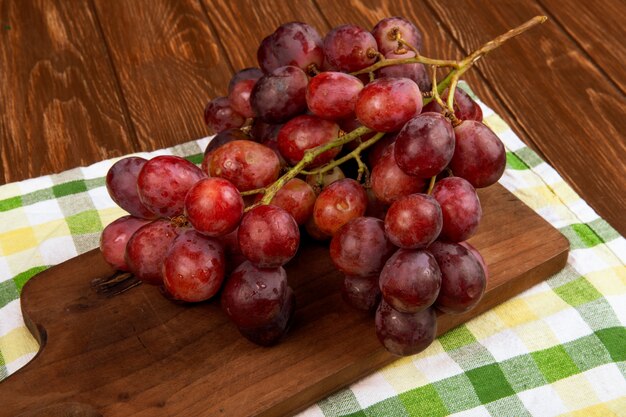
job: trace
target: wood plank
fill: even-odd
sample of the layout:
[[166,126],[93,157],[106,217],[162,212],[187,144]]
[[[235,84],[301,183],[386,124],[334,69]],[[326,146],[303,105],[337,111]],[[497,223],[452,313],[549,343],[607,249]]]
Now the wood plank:
[[217,35],[225,47],[235,70],[251,67],[258,67],[256,56],[258,46],[262,39],[274,31],[280,24],[292,21],[302,21],[316,28],[322,37],[329,27],[313,2],[306,0],[287,1],[273,0],[267,0],[256,2],[241,0],[232,1],[226,0],[203,0],[209,17],[216,28]]
[[[541,149],[547,160],[599,214],[622,234],[626,234],[626,217],[622,214],[626,204],[626,187],[625,166],[623,157],[626,153],[626,141],[620,140],[626,130],[626,104],[622,95],[584,55],[580,49],[553,23],[548,22],[516,40],[515,45],[507,45],[478,64],[478,68],[485,76],[494,90],[537,148]],[[542,12],[538,4],[520,0],[499,1],[497,9],[487,0],[464,3],[464,8],[450,0],[428,2],[454,37],[468,51],[512,27]]]
[[140,0],[119,2],[104,0],[95,0],[96,9],[122,88],[141,149],[146,151],[170,146],[210,134],[203,122],[202,112],[207,101],[211,98],[227,93],[227,85],[232,71],[227,57],[209,24],[199,3],[195,0]]
[[0,140],[3,183],[56,172],[134,151],[135,147],[134,139],[129,130],[111,66],[93,11],[87,2],[67,2],[55,0],[19,2],[0,0],[0,90],[3,96],[0,102]]
[[[372,316],[350,309],[340,298],[342,275],[332,266],[325,243],[304,242],[299,254],[286,268],[297,299],[297,309],[292,329],[283,342],[272,348],[261,348],[242,338],[220,309],[217,300],[192,306],[170,303],[155,288],[143,285],[111,299],[98,294],[90,286],[91,279],[109,276],[112,272],[95,250],[41,273],[27,283],[22,292],[22,309],[28,326],[44,347],[33,361],[0,383],[0,400],[3,412],[13,416],[25,411],[29,417],[47,415],[69,409],[81,411],[84,415],[131,416],[212,416],[289,415],[396,359],[384,350],[376,338]],[[478,191],[485,214],[477,234],[471,241],[482,253],[490,269],[487,292],[477,308],[463,315],[440,315],[437,321],[440,334],[468,320],[552,275],[565,265],[569,243],[561,234],[500,185]]]
[[606,0],[570,1],[546,0],[537,0],[545,8],[551,18],[560,25],[592,59],[599,66],[601,71],[609,77],[621,91],[626,93],[626,71],[624,71],[623,64],[626,60],[626,46],[623,41],[626,36],[626,31],[624,23],[626,19],[626,3],[622,1]]

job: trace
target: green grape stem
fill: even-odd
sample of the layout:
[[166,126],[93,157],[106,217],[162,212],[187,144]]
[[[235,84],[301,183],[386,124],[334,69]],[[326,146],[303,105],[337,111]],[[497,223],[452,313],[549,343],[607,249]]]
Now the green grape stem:
[[[433,59],[416,54],[414,58],[398,59],[382,59],[370,66],[352,73],[352,75],[356,75],[369,73],[373,74],[376,70],[387,66],[420,63],[437,67],[443,67],[452,68],[443,80],[436,85],[436,95],[434,88],[432,96],[423,98],[423,103],[427,104],[449,87],[449,91],[446,105],[449,109],[453,109],[454,92],[461,76],[468,70],[481,58],[507,41],[519,35],[533,27],[546,21],[547,16],[535,16],[534,18],[484,44],[461,61]],[[374,144],[383,137],[384,133],[378,133],[373,137],[357,146],[353,151],[338,159],[332,161],[314,171],[306,171],[305,168],[313,162],[316,157],[329,150],[339,147],[373,131],[366,127],[360,127],[323,145],[305,151],[304,156],[300,161],[272,184],[267,187],[243,192],[242,195],[265,194],[259,202],[246,208],[246,212],[259,205],[269,204],[280,189],[288,182],[299,174],[320,174],[329,171],[351,159],[356,159],[359,164],[359,172],[361,176],[365,171],[361,157],[361,152]],[[436,176],[430,180],[429,193],[432,192]],[[416,50],[400,38],[399,42],[410,49]]]

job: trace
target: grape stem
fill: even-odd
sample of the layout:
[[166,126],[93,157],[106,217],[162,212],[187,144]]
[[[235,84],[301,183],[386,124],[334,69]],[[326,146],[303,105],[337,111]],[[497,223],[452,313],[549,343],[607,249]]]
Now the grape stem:
[[427,192],[427,195],[431,195],[434,187],[435,185],[436,179],[436,175],[434,176],[432,176],[430,180],[429,185]]

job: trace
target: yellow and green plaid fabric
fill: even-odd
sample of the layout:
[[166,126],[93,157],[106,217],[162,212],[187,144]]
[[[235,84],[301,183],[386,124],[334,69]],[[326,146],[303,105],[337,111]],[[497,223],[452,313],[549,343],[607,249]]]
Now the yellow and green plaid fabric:
[[[570,240],[571,250],[566,268],[548,280],[439,338],[424,352],[398,361],[307,409],[300,416],[489,416],[626,416],[626,240],[597,215],[559,176],[554,170],[521,142],[503,120],[481,103],[487,124],[499,135],[507,149],[507,168],[500,183],[563,233]],[[38,272],[96,247],[103,227],[125,213],[111,201],[104,186],[104,176],[115,160],[108,160],[83,168],[77,168],[63,173],[0,186],[0,380],[30,361],[39,347],[24,325],[19,304],[20,291],[26,281]],[[138,154],[145,157],[174,153],[199,164],[207,138],[150,154]]]

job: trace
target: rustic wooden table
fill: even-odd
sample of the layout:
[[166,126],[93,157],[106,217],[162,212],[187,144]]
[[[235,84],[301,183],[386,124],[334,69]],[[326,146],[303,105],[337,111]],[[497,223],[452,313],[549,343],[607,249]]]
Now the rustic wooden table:
[[414,21],[425,35],[424,53],[436,57],[460,58],[487,40],[538,14],[547,15],[551,20],[496,51],[477,65],[465,78],[482,99],[499,113],[522,139],[555,168],[591,206],[620,232],[626,235],[626,138],[626,72],[622,66],[626,59],[626,3],[615,0],[508,0],[504,1],[470,0],[381,1],[371,0],[228,0],[99,0],[77,1],[51,0],[0,0],[0,143],[1,155],[0,184],[51,173],[136,151],[153,150],[209,134],[202,120],[202,108],[209,98],[225,94],[232,72],[256,64],[256,48],[260,40],[282,22],[297,20],[308,22],[323,32],[339,24],[351,22],[369,28],[383,16],[402,15]]

